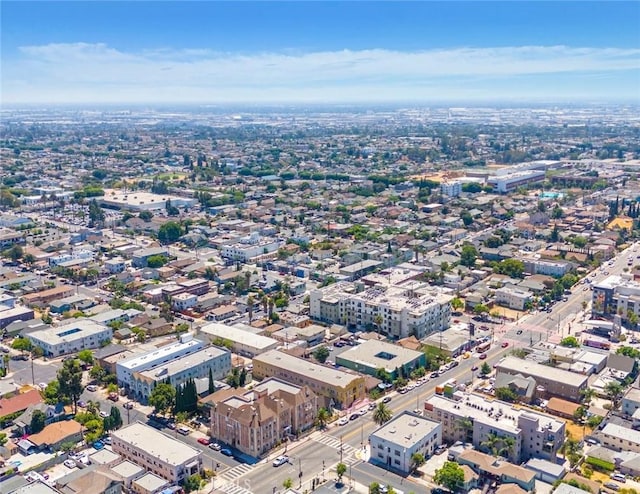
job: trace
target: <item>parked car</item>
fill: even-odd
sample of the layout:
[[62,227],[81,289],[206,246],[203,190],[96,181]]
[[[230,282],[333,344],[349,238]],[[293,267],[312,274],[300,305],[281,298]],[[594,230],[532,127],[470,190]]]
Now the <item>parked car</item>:
[[132,401],[128,401],[130,402],[126,402],[123,406],[125,409],[129,410],[134,408],[134,405]]
[[99,415],[103,418],[105,418],[109,416],[109,415],[106,411],[102,410],[99,413]]
[[382,402],[385,403],[389,403],[391,401],[391,397],[389,396],[387,396],[383,398]]
[[359,418],[361,416],[357,413],[353,413],[349,418],[350,421],[353,421]]
[[607,482],[603,484],[604,487],[610,489],[614,491],[618,491],[620,488],[621,487],[617,484],[613,482]]
[[209,444],[209,448],[210,448],[215,451],[219,451],[222,449],[220,445],[216,442]]
[[181,426],[177,428],[177,432],[181,434],[182,435],[189,435],[190,431],[189,427]]
[[219,451],[223,454],[223,455],[231,457],[233,456],[233,452],[229,449],[228,448],[224,448]]
[[86,389],[91,392],[94,392],[98,390],[98,386],[97,385],[93,385],[91,384],[86,386]]
[[207,446],[210,444],[210,440],[208,438],[202,437],[197,439],[197,442],[205,446]]
[[63,462],[63,463],[66,467],[71,469],[76,468],[77,465],[74,460],[68,459]]
[[276,467],[278,467],[288,462],[289,461],[289,457],[286,455],[283,455],[276,457],[273,462],[273,466]]
[[503,348],[504,348],[508,347],[509,343],[506,341],[502,343],[501,346]]
[[97,450],[99,450],[103,449],[105,445],[104,444],[102,441],[97,441],[93,443],[93,448]]
[[626,476],[622,474],[618,473],[614,473],[610,476],[613,480],[623,483],[627,482],[626,481]]
[[482,360],[486,359],[487,358],[487,354],[485,353],[483,353],[479,355],[479,359]]
[[349,423],[349,419],[346,417],[342,417],[342,418],[338,420],[337,424],[340,426],[343,426]]

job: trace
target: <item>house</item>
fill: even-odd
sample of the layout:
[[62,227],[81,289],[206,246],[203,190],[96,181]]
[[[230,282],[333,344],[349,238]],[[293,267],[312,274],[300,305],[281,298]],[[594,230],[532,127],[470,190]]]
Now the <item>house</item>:
[[44,403],[39,403],[30,406],[24,413],[14,420],[15,425],[22,435],[25,435],[31,433],[30,426],[33,414],[36,410],[41,411],[45,416],[45,425],[64,419],[66,415],[63,404],[51,405]]
[[0,424],[3,424],[9,420],[8,418],[14,417],[17,413],[26,411],[29,407],[43,402],[40,392],[36,390],[31,390],[25,393],[15,395],[7,398],[7,397],[0,398]]
[[60,449],[61,445],[67,442],[76,443],[82,440],[82,425],[74,420],[66,420],[52,423],[48,425],[39,433],[30,435],[27,440],[38,450],[49,448],[53,450]]
[[483,476],[493,478],[501,483],[506,484],[512,483],[517,485],[529,493],[535,489],[535,485],[536,473],[523,467],[498,459],[493,456],[474,450],[465,450],[458,456],[458,463],[461,465],[469,465],[474,471]]

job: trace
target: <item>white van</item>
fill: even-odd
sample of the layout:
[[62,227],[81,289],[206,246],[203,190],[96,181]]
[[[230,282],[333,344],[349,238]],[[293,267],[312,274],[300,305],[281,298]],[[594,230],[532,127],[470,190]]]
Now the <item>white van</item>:
[[190,430],[188,427],[184,426],[180,426],[177,428],[177,432],[185,436],[190,434]]

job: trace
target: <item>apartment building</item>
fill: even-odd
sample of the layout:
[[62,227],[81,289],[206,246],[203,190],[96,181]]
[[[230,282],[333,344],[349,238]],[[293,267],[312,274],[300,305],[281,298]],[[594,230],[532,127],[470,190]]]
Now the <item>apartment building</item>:
[[588,381],[588,375],[577,373],[510,356],[508,356],[499,362],[496,366],[497,371],[496,380],[500,380],[502,375],[529,377],[533,378],[536,383],[536,395],[540,398],[546,398],[554,396],[576,402],[580,402],[582,398],[582,390],[586,389]]
[[147,471],[163,478],[170,482],[182,482],[191,475],[202,473],[202,452],[151,427],[138,422],[111,432],[112,450],[126,459],[142,467]]
[[220,380],[227,376],[231,370],[231,354],[228,350],[216,347],[208,347],[156,366],[148,370],[133,372],[130,390],[136,400],[142,403],[146,403],[154,387],[161,382],[169,382],[174,386],[180,385],[190,379],[207,378],[211,370],[214,380]]
[[619,313],[623,321],[627,321],[629,312],[636,314],[636,316],[640,316],[640,282],[636,281],[629,275],[612,275],[593,285],[592,300],[592,313],[597,316],[611,317]]
[[518,464],[532,458],[540,458],[554,461],[557,454],[565,439],[565,422],[543,414],[523,409],[514,408],[511,404],[494,400],[490,400],[475,394],[465,393],[452,399],[439,395],[430,396],[424,403],[424,416],[442,424],[442,440],[451,443],[457,441],[470,442],[477,448],[483,451],[504,456],[514,463]]
[[314,363],[276,350],[271,350],[255,357],[253,361],[253,378],[260,379],[270,377],[274,377],[298,386],[307,386],[320,398],[322,407],[348,408],[356,401],[363,399],[366,395],[365,381],[362,376],[341,371],[331,367]]
[[43,306],[52,301],[61,298],[67,297],[73,294],[75,290],[73,286],[66,285],[62,285],[53,288],[25,295],[22,298],[23,303],[28,306]]
[[320,406],[317,395],[307,386],[297,386],[278,379],[272,378],[263,381],[248,392],[240,389],[235,393],[219,401],[215,399],[211,408],[211,424],[210,433],[213,438],[230,445],[248,455],[257,458],[268,452],[283,440],[313,427]]
[[143,268],[147,267],[147,262],[150,257],[155,256],[163,256],[168,257],[169,253],[168,249],[163,247],[151,247],[153,248],[140,249],[133,253],[132,260],[132,266],[136,268]]
[[495,290],[495,299],[497,304],[508,307],[508,308],[521,311],[525,309],[526,304],[530,301],[534,294],[528,290],[511,286],[505,286]]
[[80,350],[98,348],[105,341],[111,341],[113,334],[112,328],[89,319],[76,319],[55,327],[49,327],[31,332],[26,335],[33,345],[41,347],[44,351],[44,355],[50,357],[55,357],[80,351]]
[[142,372],[170,362],[183,356],[192,354],[204,348],[204,342],[193,338],[192,334],[183,334],[178,342],[165,346],[144,354],[125,359],[116,363],[116,374],[119,386],[130,390],[132,383],[132,377],[135,372]]
[[280,246],[280,242],[275,239],[262,239],[258,232],[253,232],[248,236],[243,238],[238,242],[222,246],[220,250],[220,255],[224,258],[236,261],[247,262],[253,258],[257,257],[277,251]]
[[462,190],[462,183],[459,181],[450,181],[446,182],[441,182],[440,187],[441,194],[446,196],[453,197],[457,197],[461,194]]
[[412,470],[412,456],[418,452],[428,459],[442,442],[442,425],[436,421],[433,421],[410,412],[405,411],[380,427],[369,436],[369,440],[371,451],[371,462],[388,469],[408,473]]
[[449,294],[417,282],[412,282],[397,286],[374,286],[358,293],[355,292],[355,287],[349,283],[340,283],[310,292],[310,315],[313,319],[329,323],[346,324],[353,328],[362,330],[373,329],[391,338],[398,339],[413,335],[420,339],[431,333],[444,330],[450,325],[451,312],[450,303],[453,297]]
[[230,326],[220,323],[210,323],[200,329],[200,335],[206,335],[212,342],[220,339],[230,341],[232,345],[231,349],[236,353],[249,357],[253,357],[261,354],[267,351],[276,349],[280,344],[277,340],[272,338],[242,329],[236,326]]
[[640,431],[609,422],[605,426],[598,435],[602,440],[602,445],[613,450],[629,452],[640,453]]
[[524,263],[525,272],[534,275],[536,274],[545,275],[556,277],[561,277],[573,269],[574,265],[568,261],[556,261],[532,258],[524,258],[520,260]]

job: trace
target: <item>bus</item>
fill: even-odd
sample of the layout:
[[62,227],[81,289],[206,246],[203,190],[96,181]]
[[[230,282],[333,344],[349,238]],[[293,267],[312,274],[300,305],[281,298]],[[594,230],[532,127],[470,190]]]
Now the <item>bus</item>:
[[491,343],[492,342],[485,342],[480,344],[476,347],[476,349],[477,353],[481,353],[485,352],[490,349]]
[[583,345],[589,347],[607,350],[609,350],[612,344],[608,341],[599,339],[591,338],[585,338],[583,341]]

